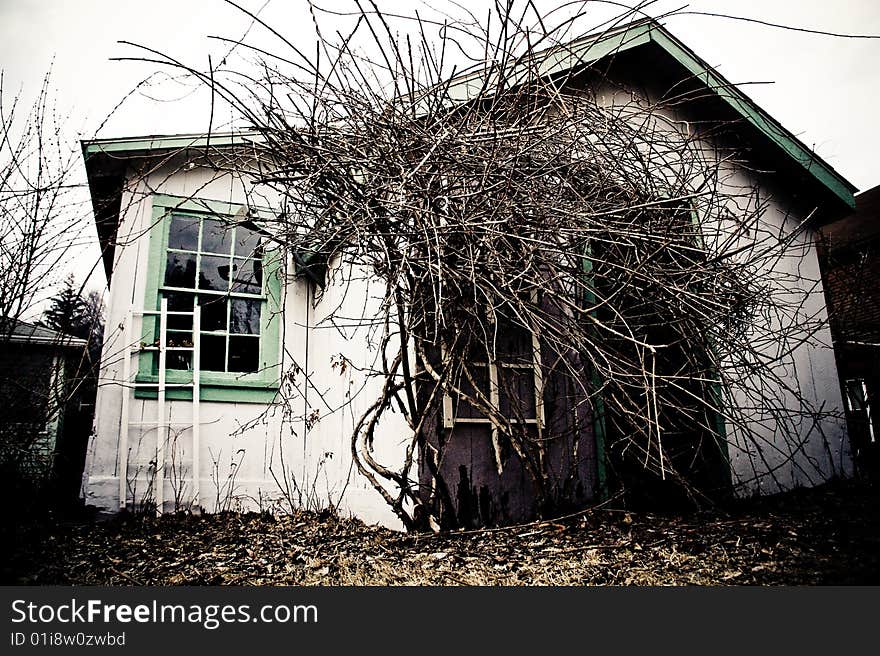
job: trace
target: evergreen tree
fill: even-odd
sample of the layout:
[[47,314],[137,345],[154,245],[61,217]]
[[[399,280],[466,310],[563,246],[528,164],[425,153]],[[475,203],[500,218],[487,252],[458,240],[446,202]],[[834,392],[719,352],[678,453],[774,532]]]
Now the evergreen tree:
[[74,503],[78,493],[78,487],[83,468],[87,443],[93,422],[104,325],[104,305],[101,293],[93,291],[84,296],[80,294],[72,276],[68,276],[63,286],[50,301],[50,306],[44,313],[41,324],[54,330],[87,340],[87,346],[80,352],[68,352],[65,376],[67,397],[65,404],[63,430],[56,445],[55,468],[54,473],[59,500]]
[[42,325],[63,333],[86,339],[88,338],[91,331],[91,317],[87,317],[88,307],[86,302],[80,295],[72,275],[68,275],[63,288],[51,299],[50,306],[44,313]]
[[105,308],[102,296],[99,292],[92,290],[82,301],[82,311],[80,315],[81,326],[77,327],[80,332],[74,334],[88,340],[88,354],[91,367],[97,372],[97,367],[100,361],[101,350],[103,345],[104,319]]

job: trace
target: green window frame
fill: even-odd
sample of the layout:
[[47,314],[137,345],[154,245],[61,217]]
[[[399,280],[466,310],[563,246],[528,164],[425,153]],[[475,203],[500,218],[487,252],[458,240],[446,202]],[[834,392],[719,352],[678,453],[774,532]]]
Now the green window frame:
[[[278,392],[280,373],[280,349],[282,250],[278,247],[267,247],[266,241],[257,252],[247,243],[247,253],[235,252],[243,244],[232,237],[227,251],[205,245],[206,227],[219,220],[231,228],[246,222],[236,218],[244,215],[245,206],[215,201],[156,194],[152,197],[152,220],[150,226],[147,276],[144,300],[144,309],[158,311],[163,297],[169,298],[169,308],[181,299],[191,297],[202,306],[202,367],[200,373],[200,401],[270,403]],[[169,350],[165,381],[171,385],[192,382],[192,370],[183,362],[190,354]],[[187,317],[171,315],[168,320],[167,337],[169,345],[191,345],[192,329],[186,326]],[[137,382],[158,383],[158,359],[155,351],[142,351],[138,360]],[[176,284],[166,278],[166,268],[172,258],[189,261],[196,268],[186,272],[193,277],[192,286]],[[144,316],[142,339],[143,346],[157,344],[159,336],[159,317]],[[169,240],[172,225],[185,225],[196,226],[195,239],[187,246],[180,244],[181,238]],[[223,343],[222,362],[216,357],[205,366],[206,342]],[[211,281],[205,261],[220,265],[225,258],[229,268],[226,275]],[[261,270],[261,288],[257,289],[247,278],[236,280],[234,271]],[[192,400],[192,389],[171,387],[166,390],[166,398],[173,400]],[[136,398],[157,398],[157,389],[139,387],[135,392]],[[243,315],[232,316],[234,305],[248,309]],[[241,353],[249,353],[250,363],[243,366]],[[252,339],[258,343],[254,364],[254,350],[249,345]],[[219,280],[225,280],[226,290],[218,288]]]

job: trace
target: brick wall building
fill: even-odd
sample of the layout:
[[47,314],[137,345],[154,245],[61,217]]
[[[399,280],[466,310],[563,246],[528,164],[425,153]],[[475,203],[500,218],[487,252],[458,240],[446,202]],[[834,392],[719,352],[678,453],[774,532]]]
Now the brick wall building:
[[856,196],[856,212],[821,229],[819,251],[833,341],[841,380],[847,402],[847,418],[854,454],[862,469],[877,469],[880,462],[880,185]]

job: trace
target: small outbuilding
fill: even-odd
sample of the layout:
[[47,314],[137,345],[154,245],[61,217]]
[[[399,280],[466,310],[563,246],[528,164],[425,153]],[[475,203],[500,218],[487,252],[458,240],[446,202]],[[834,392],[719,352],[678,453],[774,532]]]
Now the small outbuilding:
[[[283,212],[282,202],[257,183],[265,165],[259,150],[260,133],[158,136],[92,140],[82,144],[110,292],[95,427],[85,473],[85,502],[109,511],[134,506],[156,507],[162,511],[332,507],[367,521],[402,526],[387,502],[397,494],[393,482],[371,480],[353,463],[351,433],[359,418],[369,411],[382,383],[367,375],[381,357],[366,317],[376,316],[383,285],[371,272],[350,267],[343,256],[317,262],[287,250],[271,229],[272,217]],[[794,238],[802,257],[775,262],[777,279],[800,280],[804,315],[822,323],[827,317],[815,244],[820,227],[853,211],[853,185],[659,24],[647,20],[568,44],[563,54],[545,53],[547,76],[584,66],[578,82],[611,113],[644,104],[658,108],[670,125],[699,134],[708,157],[721,163],[726,175],[717,184],[733,189],[756,187],[764,222],[779,233],[804,225]],[[735,425],[723,409],[704,422],[715,451],[703,458],[722,487],[737,495],[770,493],[851,473],[852,464],[830,331],[824,325],[797,343],[763,345],[776,361],[778,377],[750,396],[725,399],[745,410],[747,426]],[[438,471],[430,471],[423,452],[412,453],[411,428],[397,411],[383,415],[368,457],[390,470],[414,456],[413,482],[426,509],[442,505],[463,525],[478,526],[524,521],[541,512],[516,454],[493,451],[493,423],[465,404],[448,397],[427,425],[424,449],[446,449]],[[486,391],[505,375],[515,382],[527,409],[516,421],[539,434],[555,477],[547,482],[568,508],[597,503],[606,490],[609,429],[602,423],[600,403],[554,383],[551,361],[533,335],[510,333],[510,362],[484,363]],[[779,405],[804,403],[822,413],[801,413],[782,436],[776,424]],[[443,477],[448,498],[439,501],[430,481]],[[760,440],[739,440],[744,427]],[[506,412],[503,395],[495,399]]]

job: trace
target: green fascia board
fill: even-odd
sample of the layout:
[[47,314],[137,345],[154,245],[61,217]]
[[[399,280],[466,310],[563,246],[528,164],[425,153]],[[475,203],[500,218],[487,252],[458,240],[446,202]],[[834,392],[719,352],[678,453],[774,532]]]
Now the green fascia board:
[[153,151],[181,150],[214,147],[231,147],[247,145],[259,142],[262,138],[258,132],[249,131],[230,133],[170,135],[158,135],[129,138],[92,140],[82,142],[83,153],[86,159],[95,154],[118,154],[139,153]]
[[[505,73],[507,84],[513,86],[525,81],[536,70],[540,76],[556,76],[607,57],[653,42],[662,49],[764,136],[850,208],[855,208],[854,192],[858,189],[848,181],[774,119],[654,20],[644,20],[621,28],[586,37],[536,53],[512,65]],[[449,84],[449,96],[455,100],[463,102],[471,98],[484,87],[485,77],[483,72],[463,73]],[[490,89],[500,73],[493,73],[485,87]]]
[[563,51],[551,52],[539,63],[538,72],[543,75],[550,74],[561,69],[566,70],[573,68],[579,64],[593,62],[615,53],[642,45],[650,41],[650,33],[645,26],[637,26],[623,32],[610,34],[603,37],[575,41],[567,46]]
[[[259,221],[268,221],[276,217],[276,213],[269,208],[219,201],[208,199],[203,199],[190,196],[186,197],[155,193],[151,197],[154,210],[159,207],[166,214],[172,211],[206,213],[218,216],[235,217],[243,207],[248,210],[248,220]],[[154,220],[161,218],[154,213]]]
[[[277,398],[278,386],[260,386],[252,384],[241,383],[233,384],[200,384],[199,401],[208,402],[270,404]],[[135,378],[137,383],[145,383],[156,384],[157,388],[141,387],[136,388],[134,395],[136,399],[158,399],[158,377],[149,375],[139,375]],[[167,400],[192,401],[192,390],[185,388],[167,388],[165,394]]]

